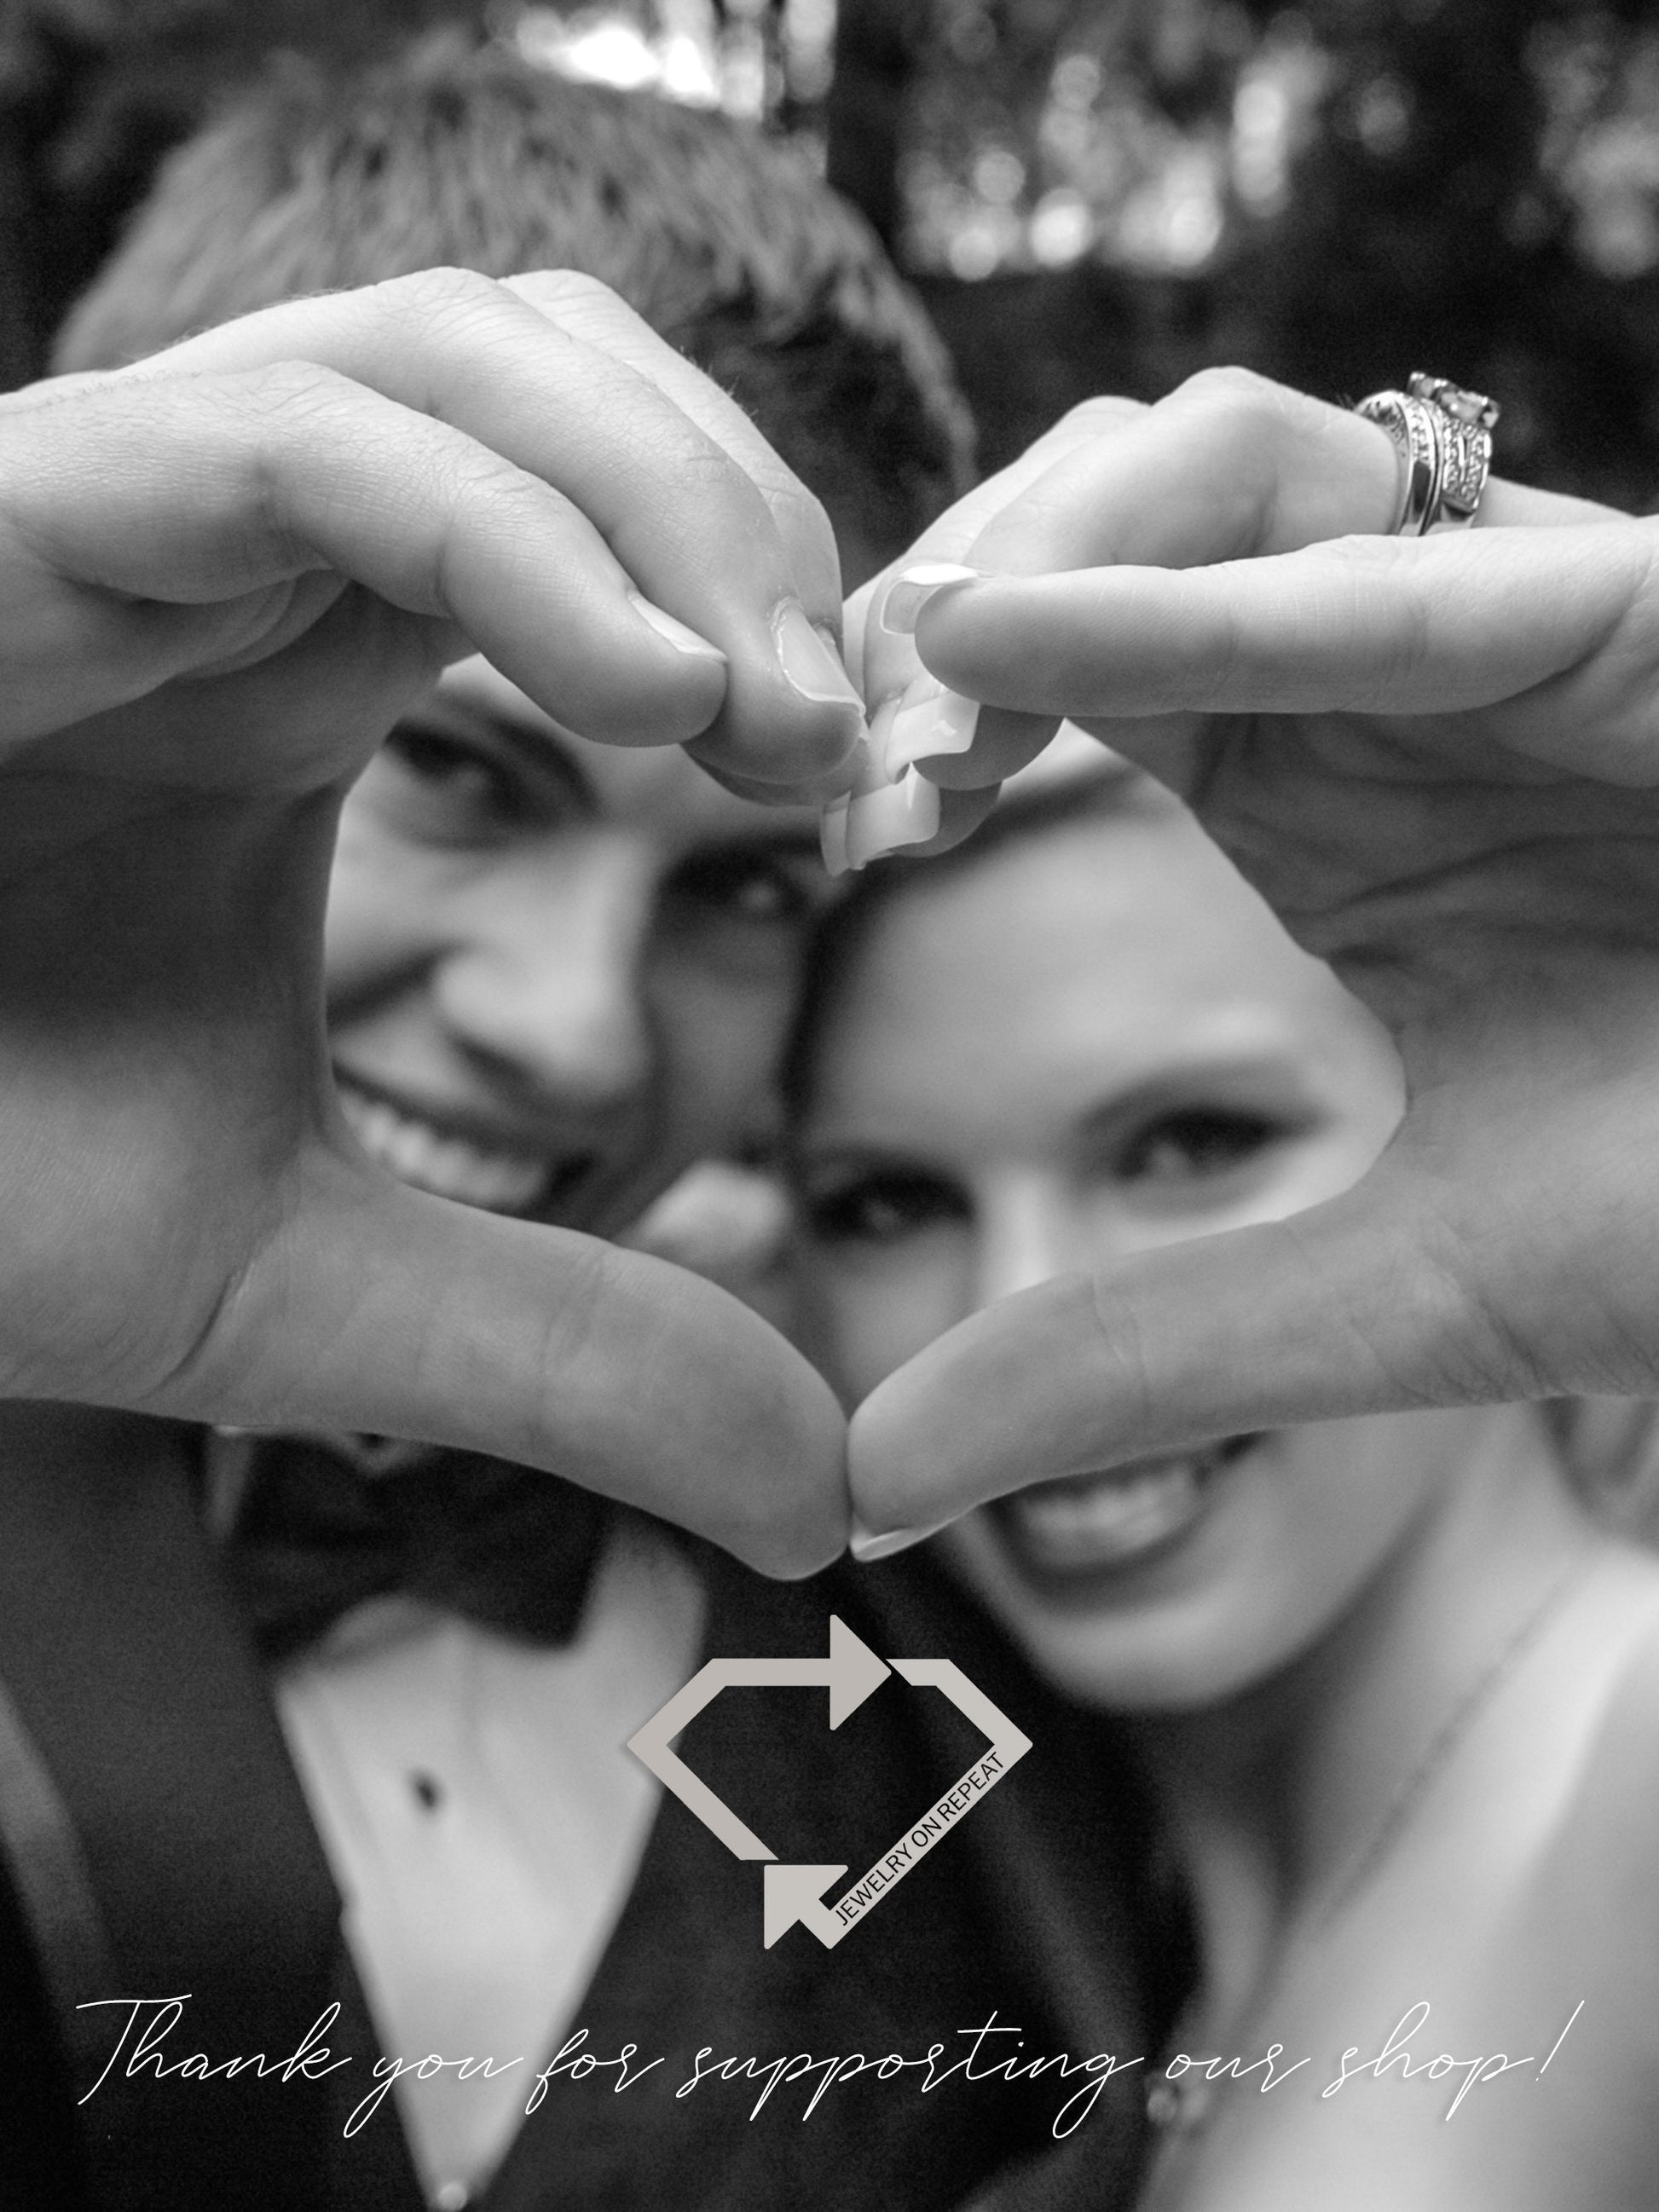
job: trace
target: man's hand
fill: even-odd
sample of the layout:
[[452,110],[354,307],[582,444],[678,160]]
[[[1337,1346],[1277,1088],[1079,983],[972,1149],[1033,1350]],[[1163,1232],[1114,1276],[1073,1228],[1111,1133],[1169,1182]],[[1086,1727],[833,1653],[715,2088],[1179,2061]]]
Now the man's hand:
[[112,376],[65,379],[0,402],[0,1391],[255,1425],[299,1419],[461,1444],[560,1471],[681,1521],[771,1569],[806,1571],[838,1548],[843,1525],[841,1423],[826,1389],[777,1335],[724,1295],[654,1261],[406,1191],[367,1164],[337,1116],[324,1052],[319,945],[339,799],[401,708],[448,658],[476,646],[566,725],[619,744],[686,741],[726,779],[782,797],[831,786],[862,725],[811,631],[838,623],[835,549],[821,512],[727,400],[596,285],[577,278],[487,279],[449,271],[269,311]]
[[1476,532],[1419,541],[1343,534],[1387,530],[1398,483],[1393,446],[1370,422],[1242,375],[1204,376],[1152,411],[1109,404],[1073,418],[917,551],[991,574],[943,586],[921,606],[914,639],[878,628],[885,579],[861,607],[872,697],[908,680],[917,665],[990,707],[968,752],[923,763],[978,805],[1068,714],[1173,785],[1295,934],[1389,1024],[1405,1060],[1409,1109],[1394,1143],[1352,1194],[1290,1220],[1194,1243],[1030,1291],[967,1322],[881,1386],[853,1425],[854,1500],[872,1526],[934,1521],[1013,1487],[1215,1436],[1376,1410],[1574,1392],[1659,1393],[1659,526],[1494,482]]

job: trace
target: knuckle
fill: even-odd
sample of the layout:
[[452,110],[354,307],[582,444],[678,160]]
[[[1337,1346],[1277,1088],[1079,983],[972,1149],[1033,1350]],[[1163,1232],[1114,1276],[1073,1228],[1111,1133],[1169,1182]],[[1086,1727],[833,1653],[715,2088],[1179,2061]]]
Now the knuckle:
[[453,341],[475,338],[481,325],[501,315],[504,307],[512,305],[495,280],[471,270],[439,266],[388,280],[368,289],[369,309],[389,342],[413,359],[432,356]]
[[1287,395],[1285,389],[1254,371],[1233,365],[1205,367],[1184,381],[1170,397],[1175,403],[1203,406],[1227,418],[1254,421],[1279,416]]
[[1058,428],[1066,433],[1080,432],[1089,434],[1116,431],[1147,410],[1141,403],[1121,397],[1103,394],[1092,396],[1072,406],[1061,418]]
[[562,269],[531,270],[503,279],[501,289],[516,302],[532,308],[550,329],[612,356],[618,356],[651,381],[651,370],[642,368],[641,358],[666,345],[611,287],[583,271]]
[[296,411],[307,412],[336,404],[352,390],[350,380],[326,365],[299,358],[291,358],[264,364],[228,377],[204,380],[204,389],[218,392],[234,407],[239,398],[263,416],[283,416]]
[[586,272],[563,268],[529,270],[511,281],[514,289],[530,294],[538,304],[545,303],[577,305],[627,312],[624,302],[611,287]]
[[228,375],[202,379],[190,396],[204,448],[213,443],[216,431],[233,466],[246,480],[246,540],[251,558],[256,547],[297,546],[294,514],[296,455],[313,455],[319,446],[337,445],[343,434],[355,439],[362,434],[362,392],[350,379],[327,366],[303,359],[287,359]]
[[1310,438],[1323,435],[1321,404],[1248,368],[1226,364],[1201,369],[1178,388],[1165,404],[1188,420],[1182,428],[1194,448],[1202,447],[1214,464],[1225,462],[1224,493],[1234,508],[1238,551],[1261,551],[1280,534],[1285,485],[1298,477],[1297,456]]
[[210,380],[209,386],[228,416],[233,438],[251,437],[248,458],[259,514],[273,526],[279,526],[286,453],[295,440],[316,436],[320,419],[350,405],[356,392],[349,379],[324,365],[299,358],[266,364],[228,378]]
[[501,289],[495,280],[471,269],[441,265],[384,281],[370,289],[369,296],[380,310],[395,318],[424,320],[434,314],[469,314],[500,304]]
[[833,526],[824,503],[781,463],[773,465],[758,459],[750,469],[753,482],[778,520],[788,542],[830,546],[834,544]]
[[726,528],[779,526],[779,495],[748,471],[725,449],[689,422],[665,420],[659,437],[673,436],[672,463],[677,493],[682,497],[687,515],[724,516]]

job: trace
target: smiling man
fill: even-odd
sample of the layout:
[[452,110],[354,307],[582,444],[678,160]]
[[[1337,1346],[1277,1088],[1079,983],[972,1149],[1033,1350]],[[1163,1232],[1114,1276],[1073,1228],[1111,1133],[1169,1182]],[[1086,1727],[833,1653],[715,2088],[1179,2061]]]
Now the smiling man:
[[[399,2089],[416,2165],[434,2203],[460,2204],[499,2161],[525,2105],[524,2061],[556,2050],[621,1913],[653,1826],[655,1784],[618,1747],[696,1668],[708,1624],[706,1578],[672,1534],[547,1477],[369,1439],[222,1437],[210,1447],[210,1509],[226,1530],[228,1563],[263,1638],[285,1731],[348,1908],[348,1928],[380,2039],[392,2054],[492,2052],[522,2063],[463,2080],[447,2069]],[[763,810],[719,788],[678,749],[606,748],[561,728],[483,661],[462,662],[392,732],[346,801],[330,894],[325,957],[331,1051],[342,1109],[364,1150],[398,1178],[441,1197],[608,1237],[623,1230],[686,1165],[762,1129],[809,923],[830,896],[810,810]],[[378,1483],[366,1510],[426,1516],[422,1534],[384,1545],[368,1579],[339,1571],[353,1538],[332,1494],[343,1461]]]
[[480,659],[453,670],[423,708],[403,720],[347,800],[331,892],[327,948],[331,1042],[342,1108],[363,1147],[396,1176],[442,1197],[614,1237],[688,1164],[757,1134],[793,998],[804,932],[830,896],[810,810],[762,810],[721,790],[677,749],[618,750],[564,732]]
[[[1079,1801],[1065,1815],[1093,1914],[1073,1950],[1021,1811],[990,1805],[889,1911],[888,1934],[825,1952],[802,1929],[763,1949],[755,1869],[731,1859],[623,1747],[707,1655],[822,1652],[833,1609],[880,1652],[951,1650],[975,1630],[947,1592],[921,1600],[894,1572],[783,1585],[570,1482],[493,1459],[316,1430],[171,1433],[95,1423],[25,1440],[53,1477],[0,1616],[0,1665],[64,1813],[58,1888],[32,1887],[14,1939],[0,1884],[0,1965],[46,2003],[0,2011],[0,2054],[33,2069],[34,2110],[95,2208],[380,2208],[699,2205],[713,2212],[948,2206],[1048,2126],[1047,2086],[901,2099],[868,2082],[802,2122],[779,2097],[751,2124],[751,2097],[674,2094],[706,2053],[914,2051],[995,2014],[1042,2047],[1128,2048],[1141,1975],[1121,1894],[1128,1815]],[[364,1152],[397,1178],[442,1198],[603,1237],[623,1232],[688,1164],[764,1133],[805,929],[829,893],[808,812],[757,807],[713,782],[679,749],[605,747],[572,733],[476,659],[408,711],[347,798],[330,890],[325,961],[329,1046],[343,1114]],[[290,75],[244,100],[184,151],[62,342],[62,368],[112,366],[269,301],[455,261],[489,273],[557,264],[600,277],[733,390],[830,511],[854,579],[902,546],[965,477],[965,422],[935,341],[867,234],[787,152],[714,118],[559,82],[501,53],[446,41],[341,83]],[[874,1853],[969,1763],[951,1714],[894,1691],[826,1740],[794,1691],[723,1699],[698,1723],[690,1753],[752,1808],[785,1859]],[[126,2001],[191,1993],[176,2034],[203,2053],[293,2051],[314,2023],[340,2063],[210,2081],[110,2057]],[[529,2108],[537,2074],[570,2037],[665,2060],[623,2097],[567,2081]],[[831,643],[797,608],[776,627],[777,662],[797,694],[862,717]],[[1018,1703],[1032,1687],[1005,1651],[974,1662],[989,1695]],[[1101,2170],[1121,2179],[1134,2142],[1127,2075]],[[399,2078],[373,2119],[346,2130],[379,2067]],[[144,1529],[126,1528],[110,1497],[157,1501]],[[641,1338],[637,1375],[648,1389],[658,1347]]]

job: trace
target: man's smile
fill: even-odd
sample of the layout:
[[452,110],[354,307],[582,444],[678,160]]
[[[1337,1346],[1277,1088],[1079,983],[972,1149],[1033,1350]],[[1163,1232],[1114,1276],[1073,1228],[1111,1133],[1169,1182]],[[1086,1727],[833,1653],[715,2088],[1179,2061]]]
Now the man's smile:
[[485,1134],[479,1117],[467,1117],[468,1127],[392,1101],[383,1091],[368,1089],[343,1072],[337,1069],[337,1087],[343,1114],[356,1139],[372,1159],[402,1182],[428,1194],[497,1213],[539,1216],[569,1194],[599,1164],[592,1150],[552,1152]]

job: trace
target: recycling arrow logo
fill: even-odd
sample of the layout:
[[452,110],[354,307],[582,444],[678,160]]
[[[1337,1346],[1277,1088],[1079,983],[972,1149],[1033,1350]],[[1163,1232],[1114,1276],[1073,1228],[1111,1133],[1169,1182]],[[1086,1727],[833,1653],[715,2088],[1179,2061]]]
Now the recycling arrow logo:
[[[763,1871],[763,1941],[769,1948],[799,1920],[827,1948],[834,1948],[1032,1747],[1030,1741],[952,1662],[941,1659],[880,1659],[837,1617],[830,1616],[827,1658],[712,1659],[631,1738],[627,1747],[661,1783],[739,1859],[768,1862]],[[675,1754],[672,1743],[696,1717],[725,1689],[736,1686],[827,1686],[830,1728],[834,1731],[894,1672],[910,1685],[939,1690],[988,1738],[988,1747],[970,1767],[864,1875],[831,1904],[824,1902],[824,1892],[848,1873],[846,1865],[780,1865],[774,1852]]]

